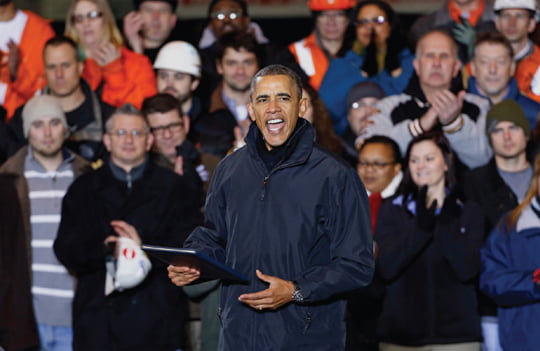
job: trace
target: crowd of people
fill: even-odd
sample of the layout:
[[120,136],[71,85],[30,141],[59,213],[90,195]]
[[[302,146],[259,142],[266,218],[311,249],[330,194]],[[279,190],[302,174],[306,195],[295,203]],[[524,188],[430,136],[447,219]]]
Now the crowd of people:
[[[0,0],[0,350],[95,350],[188,351],[247,350],[488,351],[537,350],[540,321],[540,260],[535,242],[540,229],[540,47],[531,36],[540,17],[535,0],[445,0],[437,11],[418,17],[409,29],[402,27],[399,14],[385,0],[307,0],[314,26],[308,36],[283,46],[272,42],[249,14],[248,0],[211,0],[200,40],[191,44],[178,29],[178,0],[134,0],[134,8],[122,20],[115,17],[107,0],[70,0],[62,32],[55,32],[48,20],[16,6],[14,0]],[[168,265],[143,251],[142,244],[195,249],[247,276],[246,283],[202,279],[198,266]],[[187,327],[194,318],[200,319],[200,332]]]

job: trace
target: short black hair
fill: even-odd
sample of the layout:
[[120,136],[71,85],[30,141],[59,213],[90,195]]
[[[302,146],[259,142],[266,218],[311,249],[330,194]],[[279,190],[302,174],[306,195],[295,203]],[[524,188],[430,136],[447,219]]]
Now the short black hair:
[[172,95],[165,93],[159,93],[155,95],[147,98],[143,102],[141,111],[147,119],[148,115],[154,113],[164,113],[168,112],[172,110],[176,110],[181,118],[183,113],[180,101]]
[[237,51],[243,49],[250,53],[254,53],[257,59],[259,67],[262,67],[262,63],[264,62],[264,54],[263,47],[257,41],[254,35],[245,31],[231,31],[224,34],[218,39],[217,43],[217,47],[216,58],[221,61],[227,48],[231,48]]
[[79,51],[79,48],[75,41],[68,37],[63,35],[57,35],[47,40],[43,48],[43,53],[45,52],[46,48],[50,46],[53,47],[57,47],[65,44],[71,47],[74,51],[76,55],[76,60],[80,62],[84,61]]
[[253,78],[251,82],[250,89],[250,101],[255,90],[255,86],[258,79],[262,77],[267,76],[285,75],[290,77],[294,84],[294,87],[297,93],[299,99],[302,98],[302,92],[303,84],[301,79],[299,75],[295,71],[288,67],[283,65],[275,64],[265,67],[257,72]]
[[382,144],[386,145],[391,148],[392,152],[393,161],[396,163],[402,164],[403,160],[399,146],[394,140],[386,136],[379,135],[375,135],[366,139],[358,150],[359,155],[365,147],[370,144]]

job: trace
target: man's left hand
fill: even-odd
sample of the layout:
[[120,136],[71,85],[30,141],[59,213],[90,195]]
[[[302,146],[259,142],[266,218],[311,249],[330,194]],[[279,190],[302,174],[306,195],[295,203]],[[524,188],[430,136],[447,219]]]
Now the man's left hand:
[[140,246],[142,242],[142,241],[137,231],[133,226],[126,222],[121,220],[114,220],[110,222],[110,223],[116,233],[121,237],[126,237],[132,239],[136,244]]
[[242,294],[238,299],[252,308],[258,310],[274,310],[288,303],[292,300],[292,295],[294,291],[294,284],[290,281],[285,280],[272,276],[264,274],[258,270],[256,270],[256,274],[259,279],[270,284],[268,288],[258,292],[247,294]]
[[451,91],[447,90],[442,90],[436,94],[434,101],[430,101],[433,107],[437,114],[439,122],[443,125],[449,124],[457,118],[461,112],[465,95],[465,91],[461,91],[455,96]]
[[14,81],[16,80],[17,76],[18,67],[20,58],[20,51],[18,47],[14,41],[11,38],[7,44],[7,46],[9,51],[7,60],[8,62],[8,66],[10,74],[11,80]]

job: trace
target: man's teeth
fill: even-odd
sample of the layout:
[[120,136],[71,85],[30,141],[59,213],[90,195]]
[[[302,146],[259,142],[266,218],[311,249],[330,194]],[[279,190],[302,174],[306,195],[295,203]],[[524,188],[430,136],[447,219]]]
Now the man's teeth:
[[281,119],[273,119],[266,122],[269,124],[274,124],[281,123],[284,121]]

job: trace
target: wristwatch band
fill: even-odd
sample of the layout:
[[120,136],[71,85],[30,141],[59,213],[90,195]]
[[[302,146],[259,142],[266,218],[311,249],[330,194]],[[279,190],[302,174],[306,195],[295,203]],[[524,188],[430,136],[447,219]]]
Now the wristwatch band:
[[300,303],[302,303],[304,299],[301,288],[299,286],[296,282],[293,282],[294,286],[294,291],[291,298],[293,302]]

